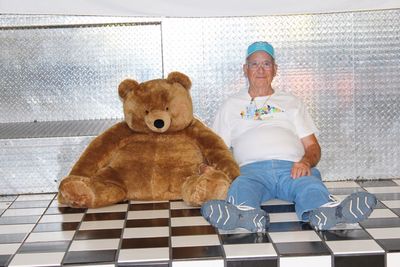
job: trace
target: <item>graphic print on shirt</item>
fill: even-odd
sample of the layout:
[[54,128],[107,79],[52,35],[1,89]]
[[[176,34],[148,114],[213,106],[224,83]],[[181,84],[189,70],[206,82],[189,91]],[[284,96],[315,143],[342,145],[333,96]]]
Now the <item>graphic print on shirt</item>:
[[283,109],[270,105],[264,105],[258,109],[254,101],[251,101],[250,104],[245,107],[245,110],[240,111],[240,114],[243,119],[254,120],[265,120],[272,116],[272,114],[276,113],[285,112]]

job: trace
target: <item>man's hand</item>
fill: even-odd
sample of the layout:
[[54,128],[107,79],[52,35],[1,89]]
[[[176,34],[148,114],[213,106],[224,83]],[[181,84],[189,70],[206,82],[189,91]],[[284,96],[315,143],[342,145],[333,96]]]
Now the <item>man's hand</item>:
[[304,156],[299,162],[295,162],[291,170],[291,176],[294,180],[302,176],[307,176],[311,175],[311,168],[316,166],[320,159],[321,155],[321,149],[317,140],[314,134],[312,134],[301,139],[305,152]]
[[295,162],[291,170],[291,177],[294,179],[296,179],[302,176],[307,176],[311,175],[311,167],[309,163],[300,161],[301,162]]

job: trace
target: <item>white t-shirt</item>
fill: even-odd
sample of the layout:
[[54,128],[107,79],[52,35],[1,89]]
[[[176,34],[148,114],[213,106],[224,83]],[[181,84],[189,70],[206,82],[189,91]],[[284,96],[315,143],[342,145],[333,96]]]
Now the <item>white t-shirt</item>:
[[215,132],[220,135],[227,145],[233,149],[233,155],[240,166],[259,161],[275,159],[280,160],[285,160],[297,162],[304,156],[304,148],[300,139],[313,134],[317,134],[318,131],[303,102],[288,92],[276,91],[270,96],[257,97],[252,100],[246,89],[242,90],[225,101],[218,112],[212,127]]

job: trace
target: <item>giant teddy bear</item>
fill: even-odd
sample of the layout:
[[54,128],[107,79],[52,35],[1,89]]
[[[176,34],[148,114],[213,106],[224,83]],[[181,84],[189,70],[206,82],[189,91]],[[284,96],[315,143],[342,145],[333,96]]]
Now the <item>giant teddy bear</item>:
[[177,72],[171,72],[166,79],[157,79],[139,83],[134,80],[129,79],[122,81],[118,88],[119,95],[123,103],[124,121],[116,124],[94,139],[89,145],[75,164],[69,175],[62,180],[59,186],[59,202],[72,207],[80,207],[97,208],[128,200],[166,200],[183,199],[188,205],[200,205],[205,201],[211,199],[223,199],[232,180],[239,175],[239,168],[222,139],[193,116],[193,108],[190,93],[191,81],[185,74]]

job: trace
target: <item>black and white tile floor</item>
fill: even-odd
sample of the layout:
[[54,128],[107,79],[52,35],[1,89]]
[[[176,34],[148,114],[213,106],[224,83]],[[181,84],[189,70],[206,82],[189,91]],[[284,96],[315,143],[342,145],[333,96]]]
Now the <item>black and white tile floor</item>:
[[194,266],[221,267],[225,266],[308,267],[396,267],[400,266],[400,180],[383,180],[358,182],[351,181],[341,182],[325,182],[331,192],[340,198],[344,197],[354,191],[363,190],[376,194],[379,200],[378,207],[365,222],[359,224],[341,225],[329,231],[315,231],[307,224],[298,221],[292,204],[278,200],[269,201],[262,207],[270,213],[271,225],[268,232],[264,234],[251,234],[244,230],[226,231],[218,231],[211,226],[201,217],[199,208],[188,207],[180,201],[154,202],[131,202],[98,209],[73,209],[57,204],[56,194],[0,196],[0,266],[171,266],[175,267]]

